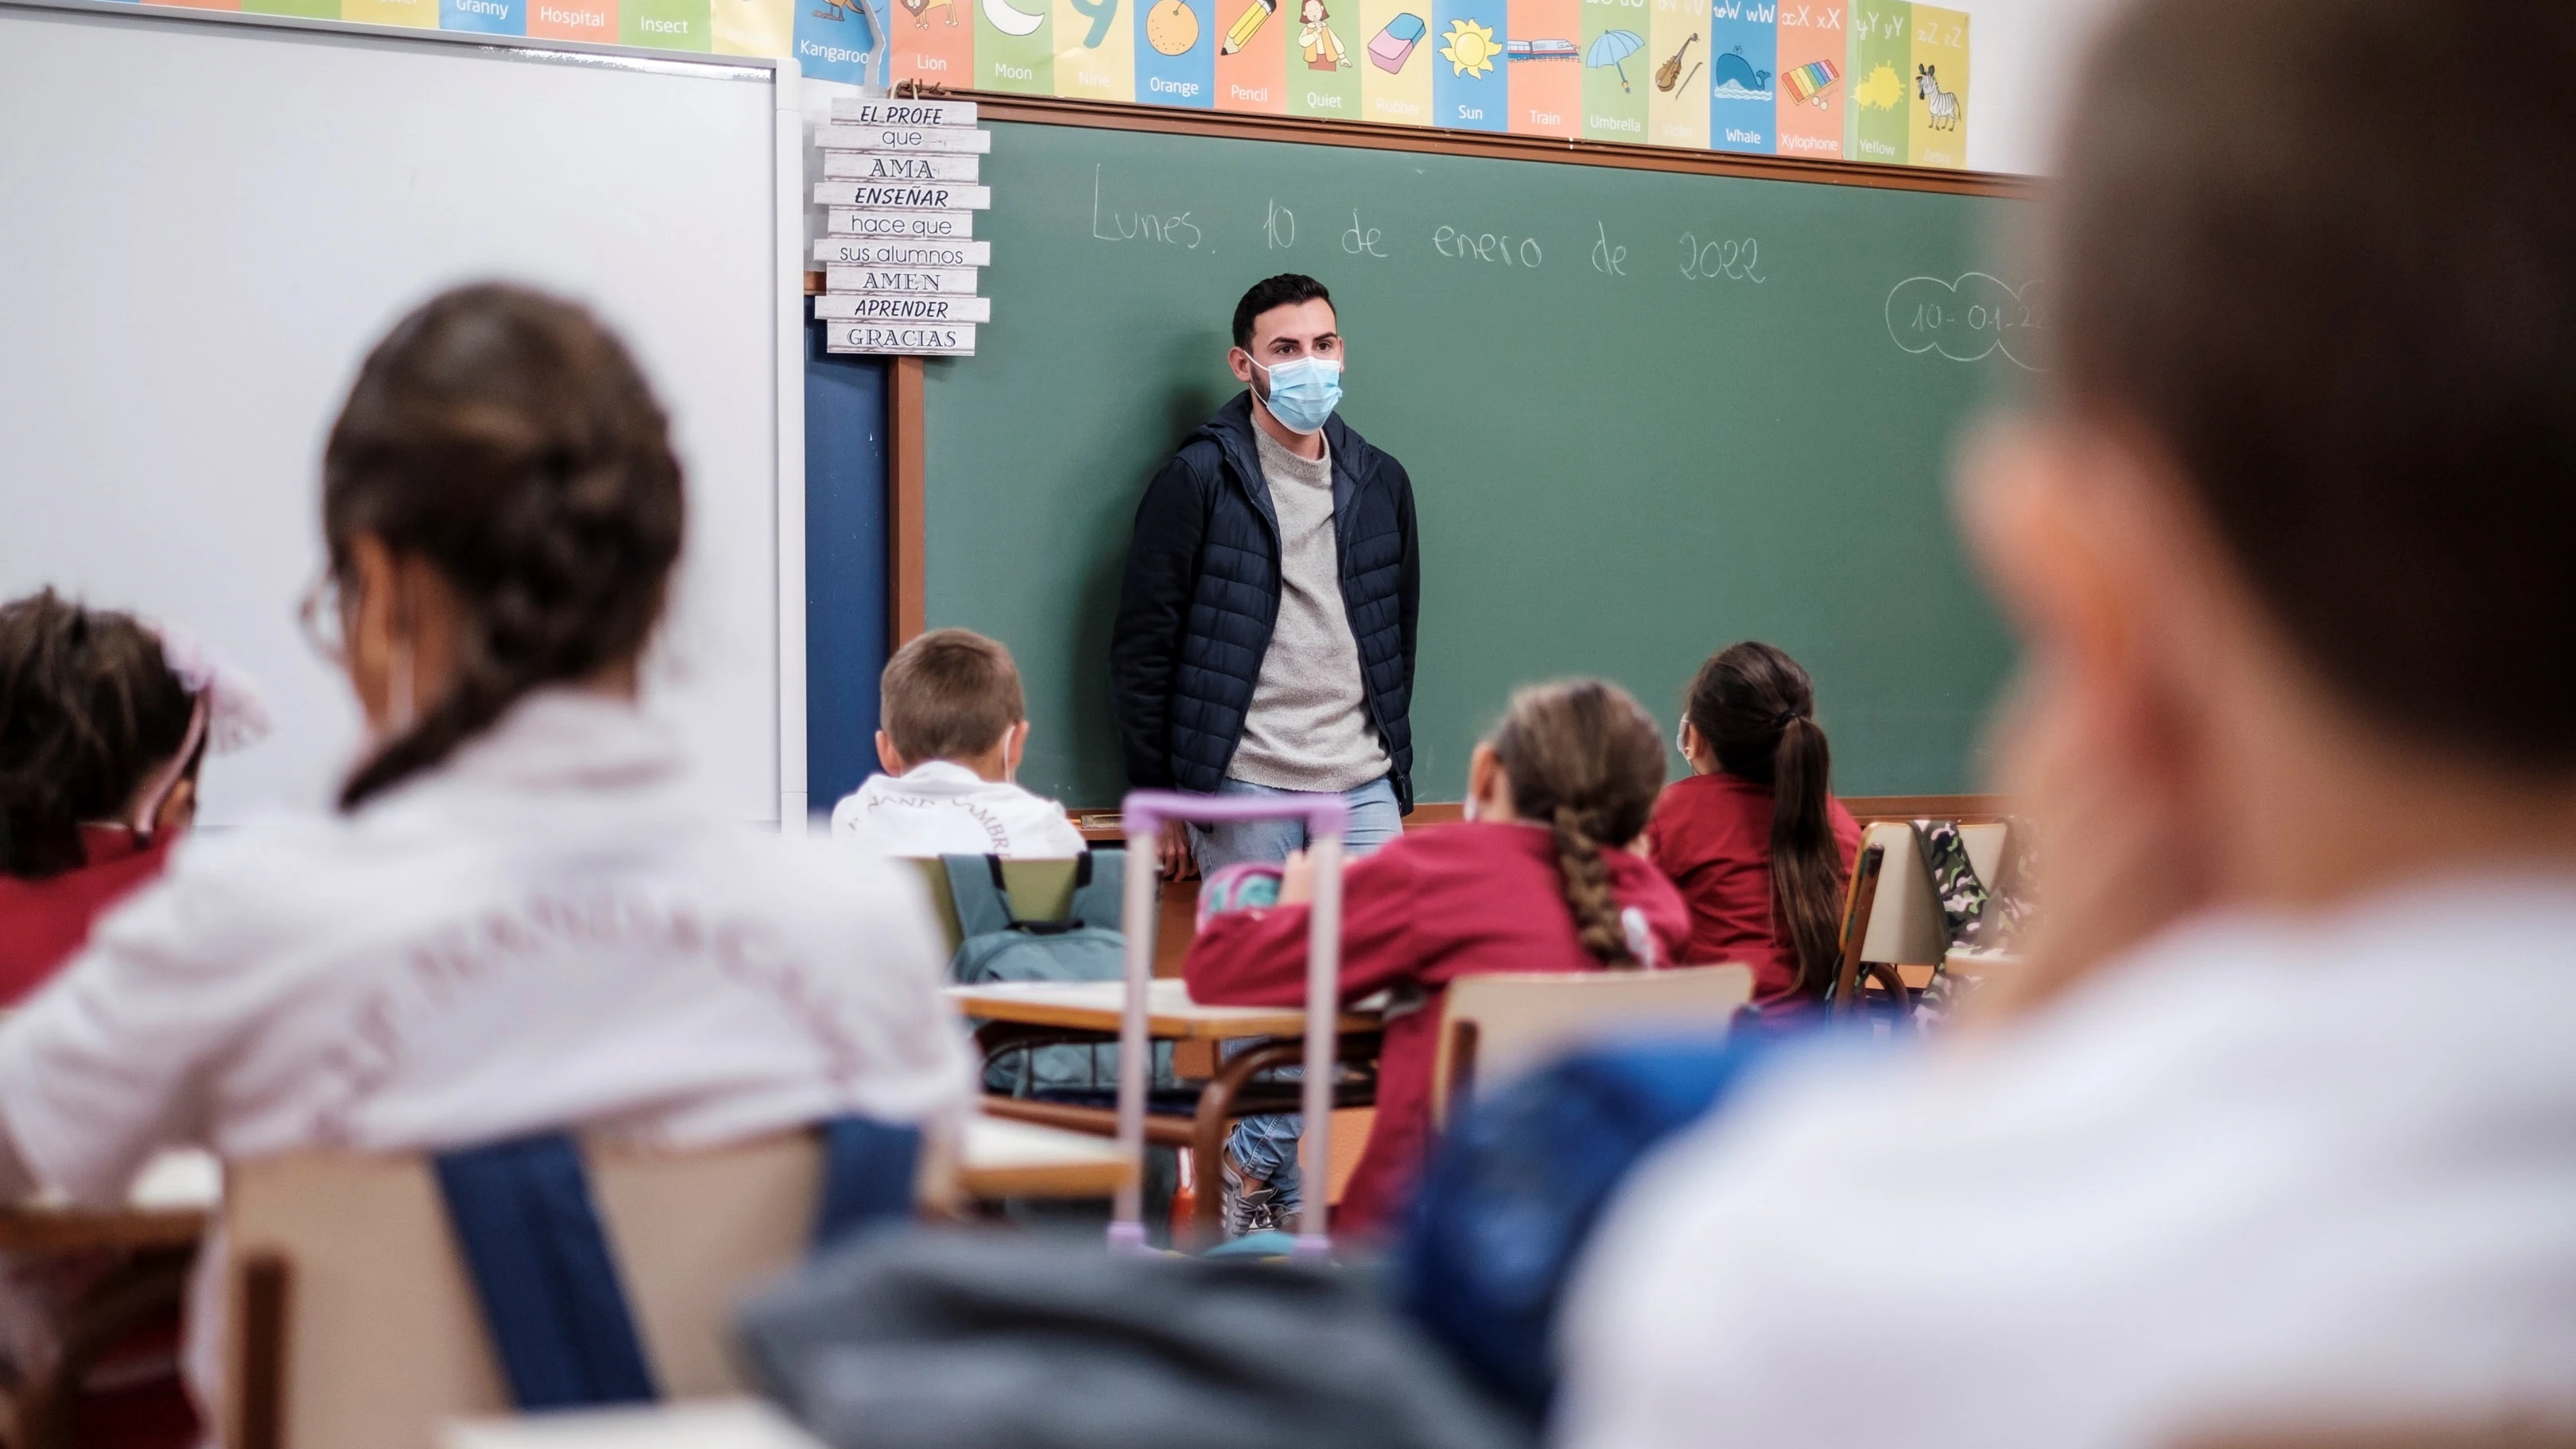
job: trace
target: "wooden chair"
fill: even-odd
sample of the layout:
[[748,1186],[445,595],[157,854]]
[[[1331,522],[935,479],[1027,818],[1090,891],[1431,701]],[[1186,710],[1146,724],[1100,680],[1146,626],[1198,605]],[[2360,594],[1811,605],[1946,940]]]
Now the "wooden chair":
[[2433,1421],[2346,1424],[2274,1425],[2196,1434],[2177,1441],[2174,1449],[2576,1449],[2576,1417],[2563,1411],[2534,1410],[2526,1414],[2502,1414],[2487,1420]]
[[[1841,961],[1831,997],[1834,1016],[1847,1016],[1855,1010],[1866,982],[1875,982],[1904,1008],[1913,998],[1897,967],[1938,965],[1948,954],[1948,928],[1911,824],[1879,821],[1866,827],[1847,896]],[[1993,840],[1998,860],[2002,852],[2000,836]]]
[[1753,990],[1753,969],[1741,964],[1671,970],[1479,975],[1453,980],[1446,989],[1433,1081],[1434,1123],[1444,1122],[1452,1098],[1464,1096],[1478,1076],[1504,1079],[1549,1057],[1606,1036],[1652,1030],[1726,1028],[1749,1001]]
[[[231,1449],[430,1449],[445,1419],[510,1413],[512,1406],[427,1158],[417,1154],[308,1153],[242,1162],[231,1169],[223,1215],[232,1318],[222,1441]],[[718,1149],[680,1153],[604,1147],[587,1151],[591,1187],[646,1354],[666,1399],[745,1393],[724,1342],[732,1307],[746,1290],[796,1267],[808,1249],[821,1183],[822,1155],[813,1135],[794,1132]],[[918,1193],[944,1205],[955,1173],[951,1153],[926,1144]]]
[[[1015,909],[1027,920],[1061,920],[1071,911],[1078,865],[1075,859],[1013,859],[1002,862],[1004,884]],[[964,937],[944,863],[936,858],[908,858],[926,882],[948,951],[953,954]]]

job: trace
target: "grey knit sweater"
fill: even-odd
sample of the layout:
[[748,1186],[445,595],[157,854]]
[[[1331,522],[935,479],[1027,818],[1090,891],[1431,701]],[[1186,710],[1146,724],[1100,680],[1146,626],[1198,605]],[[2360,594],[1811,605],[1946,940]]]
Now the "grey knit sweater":
[[1367,784],[1389,772],[1390,758],[1366,708],[1357,648],[1340,585],[1330,455],[1311,461],[1298,457],[1255,425],[1256,444],[1280,530],[1282,591],[1279,610],[1238,746],[1227,773],[1235,779],[1275,788],[1305,791],[1343,791]]

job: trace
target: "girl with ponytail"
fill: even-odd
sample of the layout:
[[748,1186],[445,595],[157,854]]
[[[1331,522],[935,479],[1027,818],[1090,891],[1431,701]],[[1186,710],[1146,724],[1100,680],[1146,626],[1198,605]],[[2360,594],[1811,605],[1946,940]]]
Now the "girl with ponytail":
[[[1461,976],[1490,973],[1644,969],[1680,961],[1689,915],[1670,883],[1627,846],[1645,829],[1666,769],[1662,744],[1652,719],[1626,692],[1598,680],[1571,680],[1516,692],[1504,719],[1470,759],[1466,824],[1415,829],[1347,869],[1341,982],[1347,1000],[1390,989],[1408,1009],[1390,1011],[1385,1027],[1375,1125],[1334,1221],[1338,1230],[1365,1232],[1395,1222],[1430,1143],[1430,1086],[1445,984]],[[1292,858],[1278,908],[1211,915],[1192,946],[1184,972],[1193,998],[1206,1003],[1303,1004],[1307,937],[1303,862]]]
[[1677,745],[1694,773],[1665,791],[1648,828],[1649,856],[1680,889],[1692,916],[1687,960],[1749,963],[1756,972],[1755,1005],[1771,1015],[1791,1014],[1823,996],[1838,962],[1842,899],[1860,837],[1859,826],[1830,794],[1830,754],[1807,673],[1782,650],[1749,640],[1723,649],[1704,662],[1689,690]]
[[[567,1128],[685,1146],[773,1132],[847,1114],[914,1123],[962,1111],[971,1079],[955,1020],[938,993],[946,956],[915,879],[898,865],[753,831],[700,785],[680,739],[639,702],[639,663],[667,599],[683,533],[682,476],[664,412],[623,343],[579,306],[511,286],[472,286],[440,295],[401,321],[364,361],[323,453],[321,523],[330,571],[304,610],[314,644],[344,671],[372,736],[327,814],[249,822],[180,851],[163,880],[99,924],[85,951],[0,1029],[0,1198],[35,1179],[86,1203],[120,1199],[134,1167],[162,1145],[203,1144],[229,1156],[312,1149],[442,1150]],[[215,1364],[221,1304],[198,1301],[190,1363]]]

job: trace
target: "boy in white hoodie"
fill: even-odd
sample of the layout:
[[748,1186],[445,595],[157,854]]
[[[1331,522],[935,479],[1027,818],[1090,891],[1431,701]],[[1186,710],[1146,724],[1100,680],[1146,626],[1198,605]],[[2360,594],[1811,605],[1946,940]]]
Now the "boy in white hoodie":
[[1087,848],[1060,805],[1013,782],[1030,734],[1020,679],[1009,651],[997,641],[962,628],[929,631],[909,642],[889,662],[881,678],[882,721],[875,743],[883,770],[838,803],[831,818],[834,837],[888,856],[929,857],[945,854],[985,854],[1026,858],[1071,858]]

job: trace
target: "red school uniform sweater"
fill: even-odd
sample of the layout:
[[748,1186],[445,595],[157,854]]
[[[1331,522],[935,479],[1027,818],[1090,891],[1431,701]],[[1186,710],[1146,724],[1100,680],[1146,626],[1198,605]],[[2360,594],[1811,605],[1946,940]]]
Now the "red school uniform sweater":
[[[1804,1005],[1796,993],[1796,961],[1785,920],[1772,896],[1771,872],[1772,789],[1721,771],[1679,781],[1664,790],[1648,827],[1649,857],[1679,889],[1691,916],[1689,942],[1681,960],[1693,964],[1745,963],[1755,968],[1754,1006],[1775,1015]],[[1827,801],[1828,824],[1847,874],[1860,846],[1861,828],[1837,799]]]
[[[1423,1008],[1390,1017],[1385,1023],[1374,1128],[1335,1218],[1335,1228],[1362,1234],[1385,1229],[1398,1217],[1431,1141],[1430,1094],[1445,983],[1465,975],[1600,969],[1581,943],[1563,895],[1551,832],[1534,825],[1475,823],[1414,830],[1349,867],[1345,882],[1341,985],[1345,1003],[1390,987],[1413,987],[1426,997]],[[1187,958],[1184,976],[1193,999],[1210,1004],[1303,1005],[1309,908],[1301,905],[1217,915],[1203,925]],[[1604,849],[1613,897],[1621,907],[1642,909],[1664,961],[1673,961],[1688,932],[1688,912],[1670,883],[1645,860],[1622,849]]]
[[161,874],[174,834],[165,834],[150,847],[138,846],[132,832],[117,826],[83,826],[80,833],[87,857],[85,865],[39,880],[0,874],[0,1008],[14,1007],[79,952],[95,921],[133,891]]

